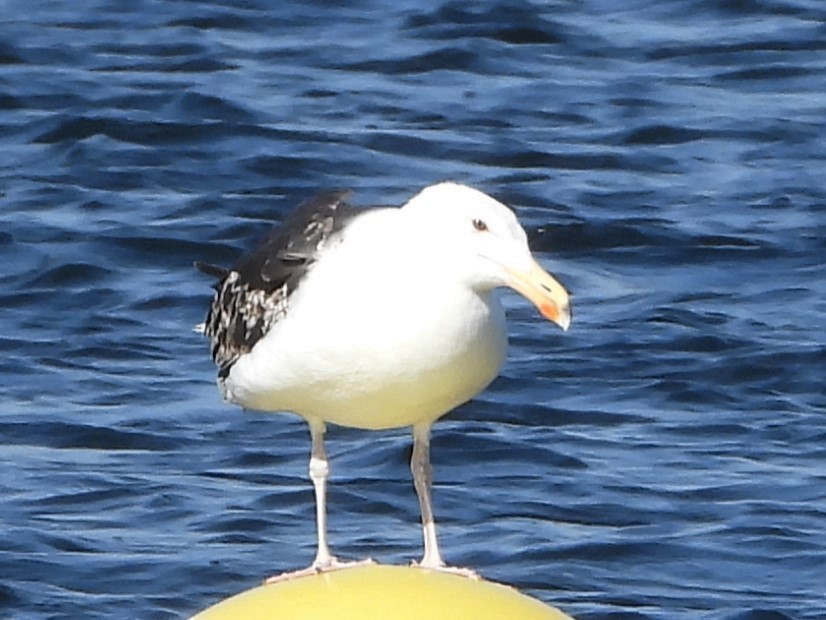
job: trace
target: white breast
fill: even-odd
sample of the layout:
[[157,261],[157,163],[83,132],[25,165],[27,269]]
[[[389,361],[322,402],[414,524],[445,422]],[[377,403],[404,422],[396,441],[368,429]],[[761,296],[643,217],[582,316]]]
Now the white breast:
[[[503,309],[494,295],[476,293],[448,277],[417,248],[398,242],[402,237],[386,234],[395,212],[379,212],[362,217],[347,229],[347,236],[339,246],[330,248],[298,289],[287,317],[233,366],[226,385],[228,399],[247,408],[269,411],[287,410],[342,425],[371,429],[399,427],[436,419],[483,390],[498,373],[505,358],[507,335]],[[359,242],[364,234],[373,245],[368,252]],[[382,225],[383,237],[372,234],[373,223]]]

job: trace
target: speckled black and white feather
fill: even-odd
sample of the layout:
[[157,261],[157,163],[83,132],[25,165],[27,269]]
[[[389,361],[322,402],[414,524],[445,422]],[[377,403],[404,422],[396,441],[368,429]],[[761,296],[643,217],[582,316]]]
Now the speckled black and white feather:
[[243,258],[231,270],[196,262],[198,269],[205,273],[220,278],[214,286],[216,293],[207,315],[203,330],[212,343],[212,357],[219,369],[219,382],[227,377],[233,364],[267,334],[276,323],[288,314],[291,297],[333,236],[343,228],[348,221],[364,210],[351,207],[345,201],[350,191],[332,191],[319,194],[301,203],[282,224],[273,229],[255,251]]

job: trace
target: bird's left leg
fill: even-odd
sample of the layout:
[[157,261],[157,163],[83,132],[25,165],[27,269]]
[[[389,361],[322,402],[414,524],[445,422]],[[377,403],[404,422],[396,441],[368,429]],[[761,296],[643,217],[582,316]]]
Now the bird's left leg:
[[430,460],[430,431],[432,423],[428,422],[414,425],[413,430],[413,448],[410,466],[420,506],[423,530],[424,548],[424,555],[421,561],[413,564],[422,568],[443,571],[468,577],[479,580],[479,576],[474,570],[458,567],[450,567],[445,564],[440,553],[432,507],[431,493],[432,479],[432,468]]

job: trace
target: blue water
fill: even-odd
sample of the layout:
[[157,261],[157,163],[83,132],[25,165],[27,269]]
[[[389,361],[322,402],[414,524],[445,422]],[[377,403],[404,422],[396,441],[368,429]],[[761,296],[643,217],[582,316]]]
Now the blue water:
[[[509,363],[491,389],[437,425],[433,444],[436,514],[446,558],[549,602],[580,620],[627,619],[795,620],[826,618],[826,128],[826,4],[821,0],[584,0],[579,2],[358,0],[351,2],[6,0],[0,11],[0,618],[183,618],[276,572],[308,565],[315,545],[306,427],[289,416],[246,413],[221,403],[206,342],[190,328],[203,319],[212,291],[191,262],[231,263],[273,222],[319,187],[352,187],[360,204],[404,202],[418,187],[447,178],[472,184],[515,206],[541,259],[574,293],[575,319],[564,335],[516,295],[507,294],[512,336]],[[330,529],[334,552],[402,564],[421,555],[419,515],[407,465],[410,441],[405,431],[375,433],[331,429]]]

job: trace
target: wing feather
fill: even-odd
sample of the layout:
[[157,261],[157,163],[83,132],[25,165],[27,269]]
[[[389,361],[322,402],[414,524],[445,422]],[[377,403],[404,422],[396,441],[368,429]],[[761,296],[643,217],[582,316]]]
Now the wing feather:
[[289,311],[290,298],[308,272],[327,243],[350,220],[361,212],[345,202],[352,192],[341,190],[320,193],[300,204],[282,224],[272,229],[259,246],[230,269],[198,262],[196,266],[200,271],[219,279],[215,286],[216,292],[206,318],[203,331],[212,343],[212,357],[219,369],[219,378],[226,378],[233,364],[243,355],[249,352]]

